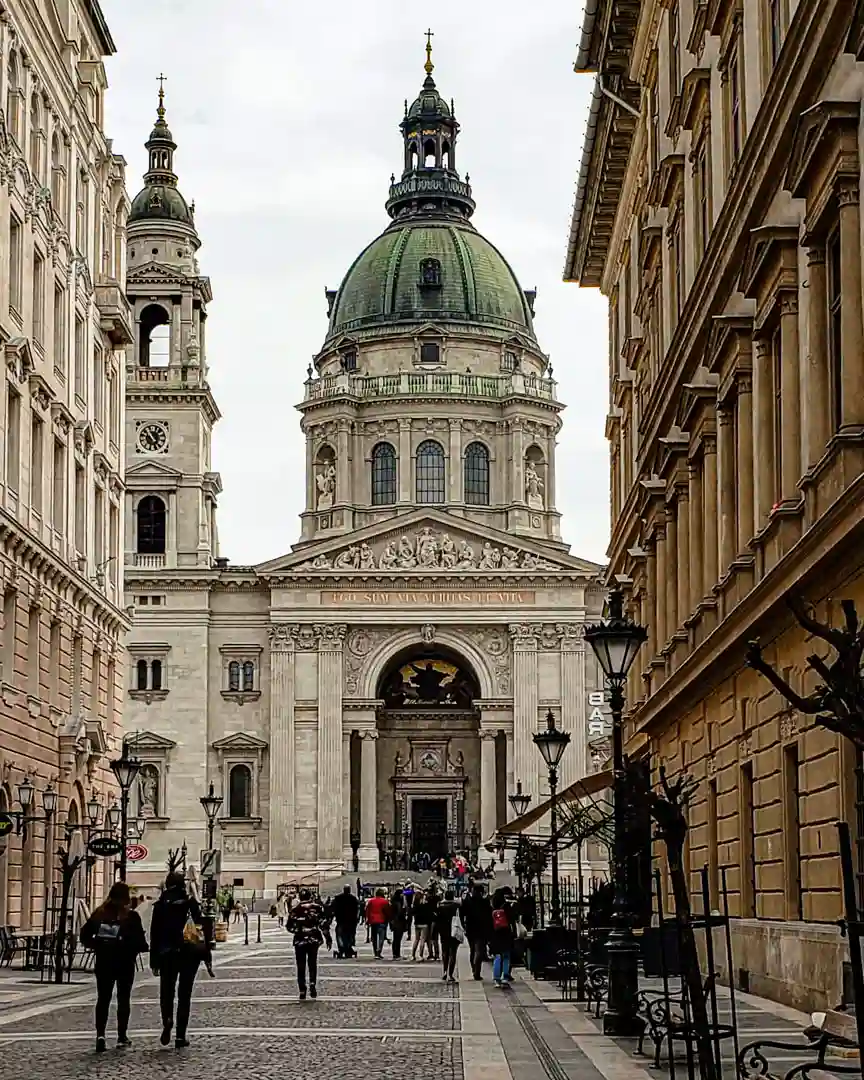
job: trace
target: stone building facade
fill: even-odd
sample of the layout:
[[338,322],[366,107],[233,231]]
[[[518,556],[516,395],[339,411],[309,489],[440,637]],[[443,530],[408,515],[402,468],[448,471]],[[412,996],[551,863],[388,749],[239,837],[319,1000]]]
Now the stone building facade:
[[700,781],[691,812],[690,870],[707,865],[715,900],[725,866],[734,921],[735,977],[751,989],[801,1007],[834,1004],[842,998],[845,945],[835,924],[843,908],[835,821],[848,819],[863,858],[861,764],[849,745],[795,711],[743,662],[745,642],[757,637],[767,644],[766,658],[801,691],[814,688],[804,661],[815,645],[793,622],[784,598],[791,589],[804,595],[822,619],[837,620],[841,598],[864,601],[861,542],[864,519],[864,367],[860,207],[864,29],[860,5],[822,0],[741,3],[736,0],[600,0],[584,23],[576,70],[597,73],[567,258],[566,278],[602,290],[609,299],[612,532],[609,573],[629,585],[632,612],[648,626],[650,637],[630,686],[632,751],[650,754],[652,765],[687,770]]
[[[50,782],[60,795],[54,823],[31,825],[25,837],[13,837],[0,854],[0,924],[42,927],[45,897],[55,883],[55,851],[64,821],[84,822],[87,803],[95,791],[104,808],[116,786],[106,764],[118,746],[125,661],[119,642],[127,620],[122,608],[123,378],[122,348],[132,339],[131,319],[124,296],[126,200],[123,159],[114,153],[102,127],[106,82],[102,59],[115,50],[97,2],[76,0],[60,6],[0,3],[0,333],[5,379],[0,405],[3,462],[0,471],[0,577],[2,581],[2,687],[0,691],[0,811],[18,809],[18,787],[28,777],[36,789],[32,811],[40,812],[42,791]],[[102,893],[102,864],[78,884],[77,899]]]
[[302,536],[290,553],[257,566],[233,566],[218,553],[215,509],[221,482],[210,461],[210,435],[219,414],[207,382],[206,313],[211,291],[195,260],[198,238],[191,209],[177,189],[173,140],[161,117],[149,141],[150,169],[130,213],[128,294],[136,314],[136,340],[127,353],[127,593],[135,608],[125,726],[148,778],[138,793],[148,855],[135,872],[146,883],[163,874],[166,852],[186,842],[193,859],[206,836],[199,800],[211,780],[224,800],[217,834],[223,855],[223,880],[272,893],[281,881],[337,874],[351,863],[354,834],[362,870],[378,869],[378,831],[388,842],[439,855],[472,834],[488,840],[511,812],[506,798],[518,778],[538,801],[547,784],[532,736],[551,708],[574,738],[564,762],[564,781],[576,780],[592,767],[587,728],[589,693],[597,693],[597,671],[581,637],[582,623],[597,618],[602,603],[599,566],[568,554],[555,507],[555,440],[562,408],[533,328],[533,293],[524,293],[502,255],[473,228],[473,192],[456,170],[458,122],[434,85],[430,61],[422,91],[401,122],[405,165],[386,202],[391,224],[358,256],[338,291],[326,292],[330,325],[299,404],[307,449]]

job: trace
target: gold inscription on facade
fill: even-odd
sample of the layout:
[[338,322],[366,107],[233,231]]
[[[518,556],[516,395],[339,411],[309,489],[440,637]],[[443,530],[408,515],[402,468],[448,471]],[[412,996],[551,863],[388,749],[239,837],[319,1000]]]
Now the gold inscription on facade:
[[423,591],[388,590],[384,591],[341,590],[326,590],[321,593],[322,606],[364,605],[379,606],[517,606],[534,604],[536,594],[531,590]]

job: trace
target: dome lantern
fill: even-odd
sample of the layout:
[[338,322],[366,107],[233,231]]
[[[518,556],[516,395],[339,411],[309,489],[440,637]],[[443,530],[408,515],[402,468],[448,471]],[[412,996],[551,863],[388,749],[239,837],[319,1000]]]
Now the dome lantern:
[[165,118],[164,86],[165,77],[159,74],[160,87],[158,97],[157,120],[145,145],[148,152],[148,168],[144,176],[145,187],[133,198],[127,224],[150,220],[175,222],[188,226],[194,231],[194,218],[192,210],[178,189],[178,178],[174,170],[173,154],[177,147]]

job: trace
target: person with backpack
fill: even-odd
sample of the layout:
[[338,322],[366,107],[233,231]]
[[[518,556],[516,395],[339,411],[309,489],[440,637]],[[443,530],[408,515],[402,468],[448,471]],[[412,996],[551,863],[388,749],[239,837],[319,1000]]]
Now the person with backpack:
[[106,1029],[111,1001],[116,987],[117,997],[117,1047],[122,1050],[131,1046],[128,1029],[131,1006],[131,993],[134,981],[137,956],[149,950],[140,917],[131,905],[129,887],[124,881],[113,883],[106,899],[93,913],[81,929],[80,940],[84,947],[93,950],[95,957],[94,966],[97,990],[97,1000],[95,1008],[96,1053],[104,1052],[106,1048]]
[[493,968],[493,977],[496,987],[505,988],[510,980],[511,955],[515,938],[516,905],[509,887],[496,889],[492,901],[492,929],[489,945],[490,951],[494,957]]
[[461,915],[470,949],[470,956],[473,978],[479,982],[482,978],[482,965],[492,933],[492,905],[482,882],[474,881],[470,894],[462,901]]
[[151,971],[160,979],[160,1004],[163,1028],[160,1038],[161,1045],[169,1045],[174,1024],[174,1004],[176,991],[176,1018],[175,1049],[188,1047],[187,1032],[193,988],[200,963],[204,962],[212,978],[213,974],[210,952],[211,946],[204,934],[201,910],[197,900],[187,892],[184,875],[173,870],[166,877],[164,890],[153,906],[151,924],[150,961]]
[[304,888],[299,895],[299,902],[292,907],[286,925],[286,930],[294,935],[293,939],[297,968],[299,999],[305,1001],[307,994],[307,982],[306,975],[308,966],[308,990],[312,999],[317,998],[317,970],[318,952],[326,937],[329,938],[329,919],[320,901],[314,898],[310,890]]

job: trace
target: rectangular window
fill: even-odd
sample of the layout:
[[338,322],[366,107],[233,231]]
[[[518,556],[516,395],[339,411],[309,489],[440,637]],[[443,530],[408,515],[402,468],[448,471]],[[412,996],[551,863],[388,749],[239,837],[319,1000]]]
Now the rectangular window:
[[61,708],[60,693],[61,646],[61,624],[59,620],[51,621],[49,645],[49,684],[50,704],[57,708]]
[[719,908],[719,856],[718,819],[717,780],[713,778],[708,782],[707,815],[707,856],[709,895],[712,910]]
[[781,425],[782,369],[782,343],[780,326],[774,329],[771,338],[771,373],[773,400],[772,436],[773,440],[773,498],[776,503],[782,497],[782,429]]
[[89,694],[91,715],[97,718],[100,714],[100,703],[99,699],[100,693],[101,660],[101,651],[94,648],[92,653],[91,668],[91,674]]
[[20,475],[20,432],[21,398],[11,387],[7,385],[7,406],[6,455],[5,481],[8,488],[17,493],[19,489]]
[[119,512],[116,506],[111,505],[109,511],[109,549],[108,554],[110,558],[109,566],[110,570],[110,577],[116,593],[119,576]]
[[32,299],[32,334],[34,342],[40,346],[44,346],[44,316],[45,298],[44,294],[45,274],[45,261],[38,252],[34,252],[32,288],[33,292]]
[[739,53],[740,47],[740,38],[736,37],[731,50],[728,68],[729,129],[729,142],[730,164],[734,165],[739,161],[743,136],[742,111],[741,78]]
[[782,8],[783,0],[767,0],[768,28],[768,49],[771,68],[776,64],[782,47],[783,37],[783,13]]
[[43,507],[43,470],[44,426],[42,421],[34,412],[32,416],[31,431],[30,462],[30,501],[31,509],[41,515]]
[[54,531],[61,536],[65,535],[66,530],[65,519],[66,497],[66,445],[59,440],[55,440],[53,454],[52,518]]
[[676,320],[680,317],[683,289],[683,266],[681,236],[681,217],[680,212],[672,222],[669,248],[670,252],[670,272],[671,310]]
[[79,634],[75,634],[73,638],[72,659],[72,694],[71,711],[74,716],[78,716],[81,712],[82,671],[83,659],[83,637]]
[[75,546],[80,555],[86,553],[86,537],[87,515],[86,492],[86,474],[84,468],[76,464],[75,469]]
[[105,378],[104,353],[101,346],[97,345],[94,349],[93,362],[93,410],[94,420],[100,427],[104,427],[104,416],[105,402],[104,398]]
[[800,855],[799,764],[799,748],[797,742],[783,747],[784,849],[786,897],[786,920],[801,920],[803,916]]
[[108,424],[108,433],[111,443],[116,446],[119,445],[119,411],[118,407],[119,403],[117,390],[118,386],[118,381],[115,373],[111,372],[108,377],[107,383],[108,389],[108,407],[109,411]]
[[9,270],[9,298],[10,307],[20,315],[22,306],[23,243],[23,229],[21,223],[13,213],[10,217]]
[[105,562],[104,543],[105,530],[104,509],[104,489],[98,485],[95,485],[94,496],[94,554],[97,582],[104,581]]
[[842,285],[840,237],[838,229],[833,232],[826,245],[827,290],[828,306],[828,338],[830,393],[830,403],[834,429],[839,428],[842,418]]
[[669,66],[670,88],[670,99],[674,99],[680,90],[680,21],[678,0],[674,1],[669,11],[668,31],[669,35]]
[[756,869],[754,837],[756,825],[755,816],[753,770],[752,762],[748,761],[741,764],[739,792],[740,803],[739,816],[740,872],[740,918],[755,918],[757,913],[756,898]]
[[28,662],[29,694],[33,697],[40,697],[41,668],[40,611],[39,607],[31,607],[29,613],[27,650]]
[[2,659],[2,675],[3,681],[9,684],[14,684],[14,675],[16,644],[17,592],[10,590],[4,593],[3,600],[3,636]]
[[66,367],[66,290],[59,285],[55,284],[54,293],[54,307],[53,311],[54,323],[53,327],[54,355],[53,359],[55,371],[61,375],[65,375]]
[[696,243],[697,253],[700,259],[704,254],[707,247],[710,234],[710,183],[708,163],[708,137],[706,133],[696,151],[694,166],[694,178],[696,213]]
[[115,684],[116,678],[116,668],[114,659],[109,659],[107,664],[106,673],[106,726],[109,732],[112,730],[115,718],[114,707]]
[[86,330],[84,320],[76,314],[75,321],[74,389],[77,397],[84,399],[86,388]]

